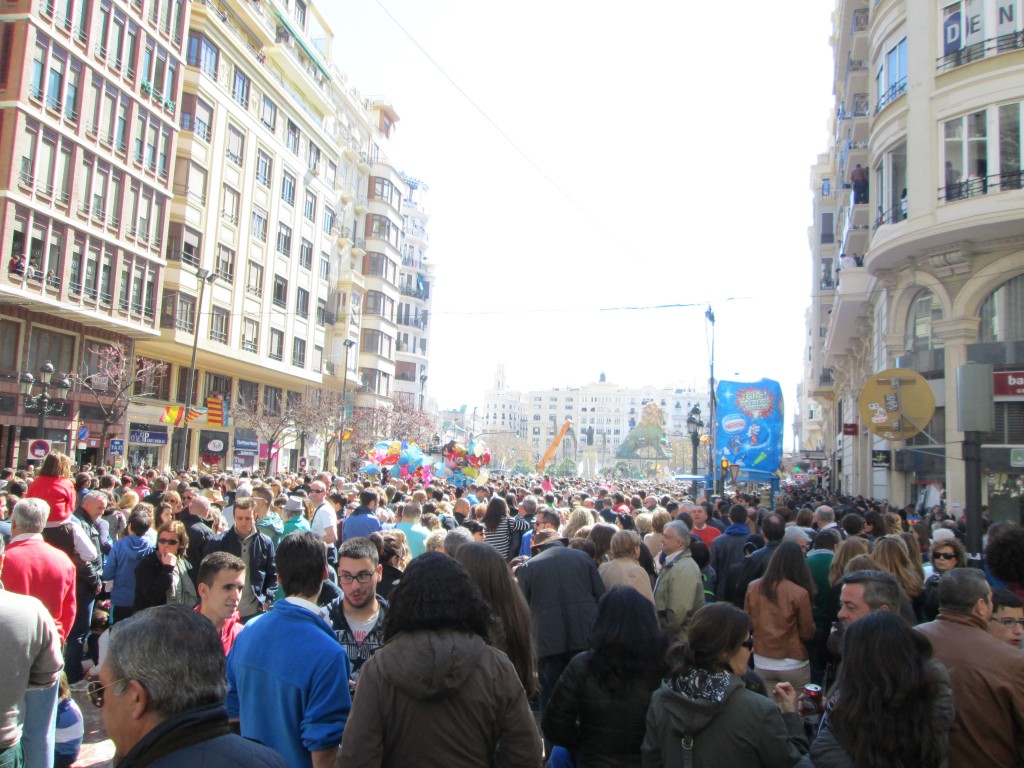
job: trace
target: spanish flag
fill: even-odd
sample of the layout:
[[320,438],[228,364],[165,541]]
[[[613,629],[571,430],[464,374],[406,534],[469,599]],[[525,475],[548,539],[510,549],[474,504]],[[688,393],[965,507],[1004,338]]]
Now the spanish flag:
[[341,437],[341,441],[346,441],[350,438],[352,433],[352,429],[346,429],[343,433]]
[[229,413],[223,398],[218,396],[207,397],[207,423],[211,426],[217,426],[224,427],[229,426]]
[[169,406],[164,408],[163,413],[159,419],[160,423],[169,424],[176,426],[180,426],[185,411],[184,407],[178,406]]

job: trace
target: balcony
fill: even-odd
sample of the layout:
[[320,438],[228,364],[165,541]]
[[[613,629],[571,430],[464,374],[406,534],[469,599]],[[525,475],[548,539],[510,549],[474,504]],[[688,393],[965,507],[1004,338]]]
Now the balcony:
[[834,395],[834,380],[831,368],[824,368],[819,375],[815,385],[811,387],[810,396],[815,399],[831,399]]
[[905,76],[904,78],[895,83],[891,84],[884,92],[880,94],[874,112],[876,116],[887,106],[905,93],[907,89],[907,80]]
[[845,354],[851,341],[861,334],[860,319],[866,314],[869,304],[871,283],[873,279],[864,267],[848,267],[840,272],[828,329],[823,348],[824,362],[831,367]]
[[858,203],[848,208],[844,224],[841,242],[840,252],[852,256],[863,255],[868,248],[871,230],[869,219],[869,205],[865,203]]
[[1024,48],[1024,32],[1018,31],[988,39],[972,45],[961,48],[937,59],[937,68],[940,73],[952,70],[973,62],[1012,51]]
[[352,251],[353,255],[360,257],[364,256],[366,252],[366,245],[365,238],[356,237],[353,242]]
[[400,294],[413,298],[421,300],[425,300],[429,298],[429,290],[410,285],[404,284],[399,287]]

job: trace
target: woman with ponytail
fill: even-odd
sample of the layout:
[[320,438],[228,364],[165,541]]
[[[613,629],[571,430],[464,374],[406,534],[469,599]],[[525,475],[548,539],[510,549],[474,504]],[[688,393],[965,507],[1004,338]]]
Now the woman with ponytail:
[[695,614],[686,643],[677,653],[675,670],[652,696],[642,750],[644,767],[681,766],[688,768],[746,768],[751,765],[766,768],[792,768],[808,749],[802,718],[796,713],[797,693],[790,683],[776,683],[771,693],[774,702],[761,693],[746,678],[753,642],[750,632],[750,620],[746,613],[726,601],[705,606]]

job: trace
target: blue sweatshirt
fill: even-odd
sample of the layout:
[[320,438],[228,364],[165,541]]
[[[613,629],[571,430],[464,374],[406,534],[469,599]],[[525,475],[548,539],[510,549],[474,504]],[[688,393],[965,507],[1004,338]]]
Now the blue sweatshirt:
[[114,580],[114,584],[111,594],[111,602],[113,606],[132,607],[135,599],[135,570],[140,560],[153,551],[153,545],[143,537],[128,535],[115,543],[104,563],[102,577],[104,581]]
[[238,635],[227,660],[228,694],[225,703],[230,717],[240,719],[241,736],[260,742],[278,752],[291,768],[312,767],[311,752],[337,747],[340,743],[351,705],[349,689],[350,663],[346,652],[325,620],[305,607],[279,600],[272,610],[251,620]]

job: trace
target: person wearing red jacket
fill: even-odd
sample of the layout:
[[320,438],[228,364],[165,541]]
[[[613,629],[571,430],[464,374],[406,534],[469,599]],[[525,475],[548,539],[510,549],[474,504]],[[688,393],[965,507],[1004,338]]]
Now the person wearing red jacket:
[[4,587],[11,592],[35,597],[48,609],[56,624],[62,643],[66,640],[76,618],[76,567],[67,554],[45,542],[41,534],[49,513],[46,503],[38,498],[26,498],[16,504],[12,513],[12,538],[6,552],[3,576]]
[[45,458],[37,476],[30,485],[25,496],[44,500],[49,505],[49,518],[46,527],[59,527],[68,523],[77,505],[77,497],[73,480],[73,467],[69,457],[59,452],[52,452]]

